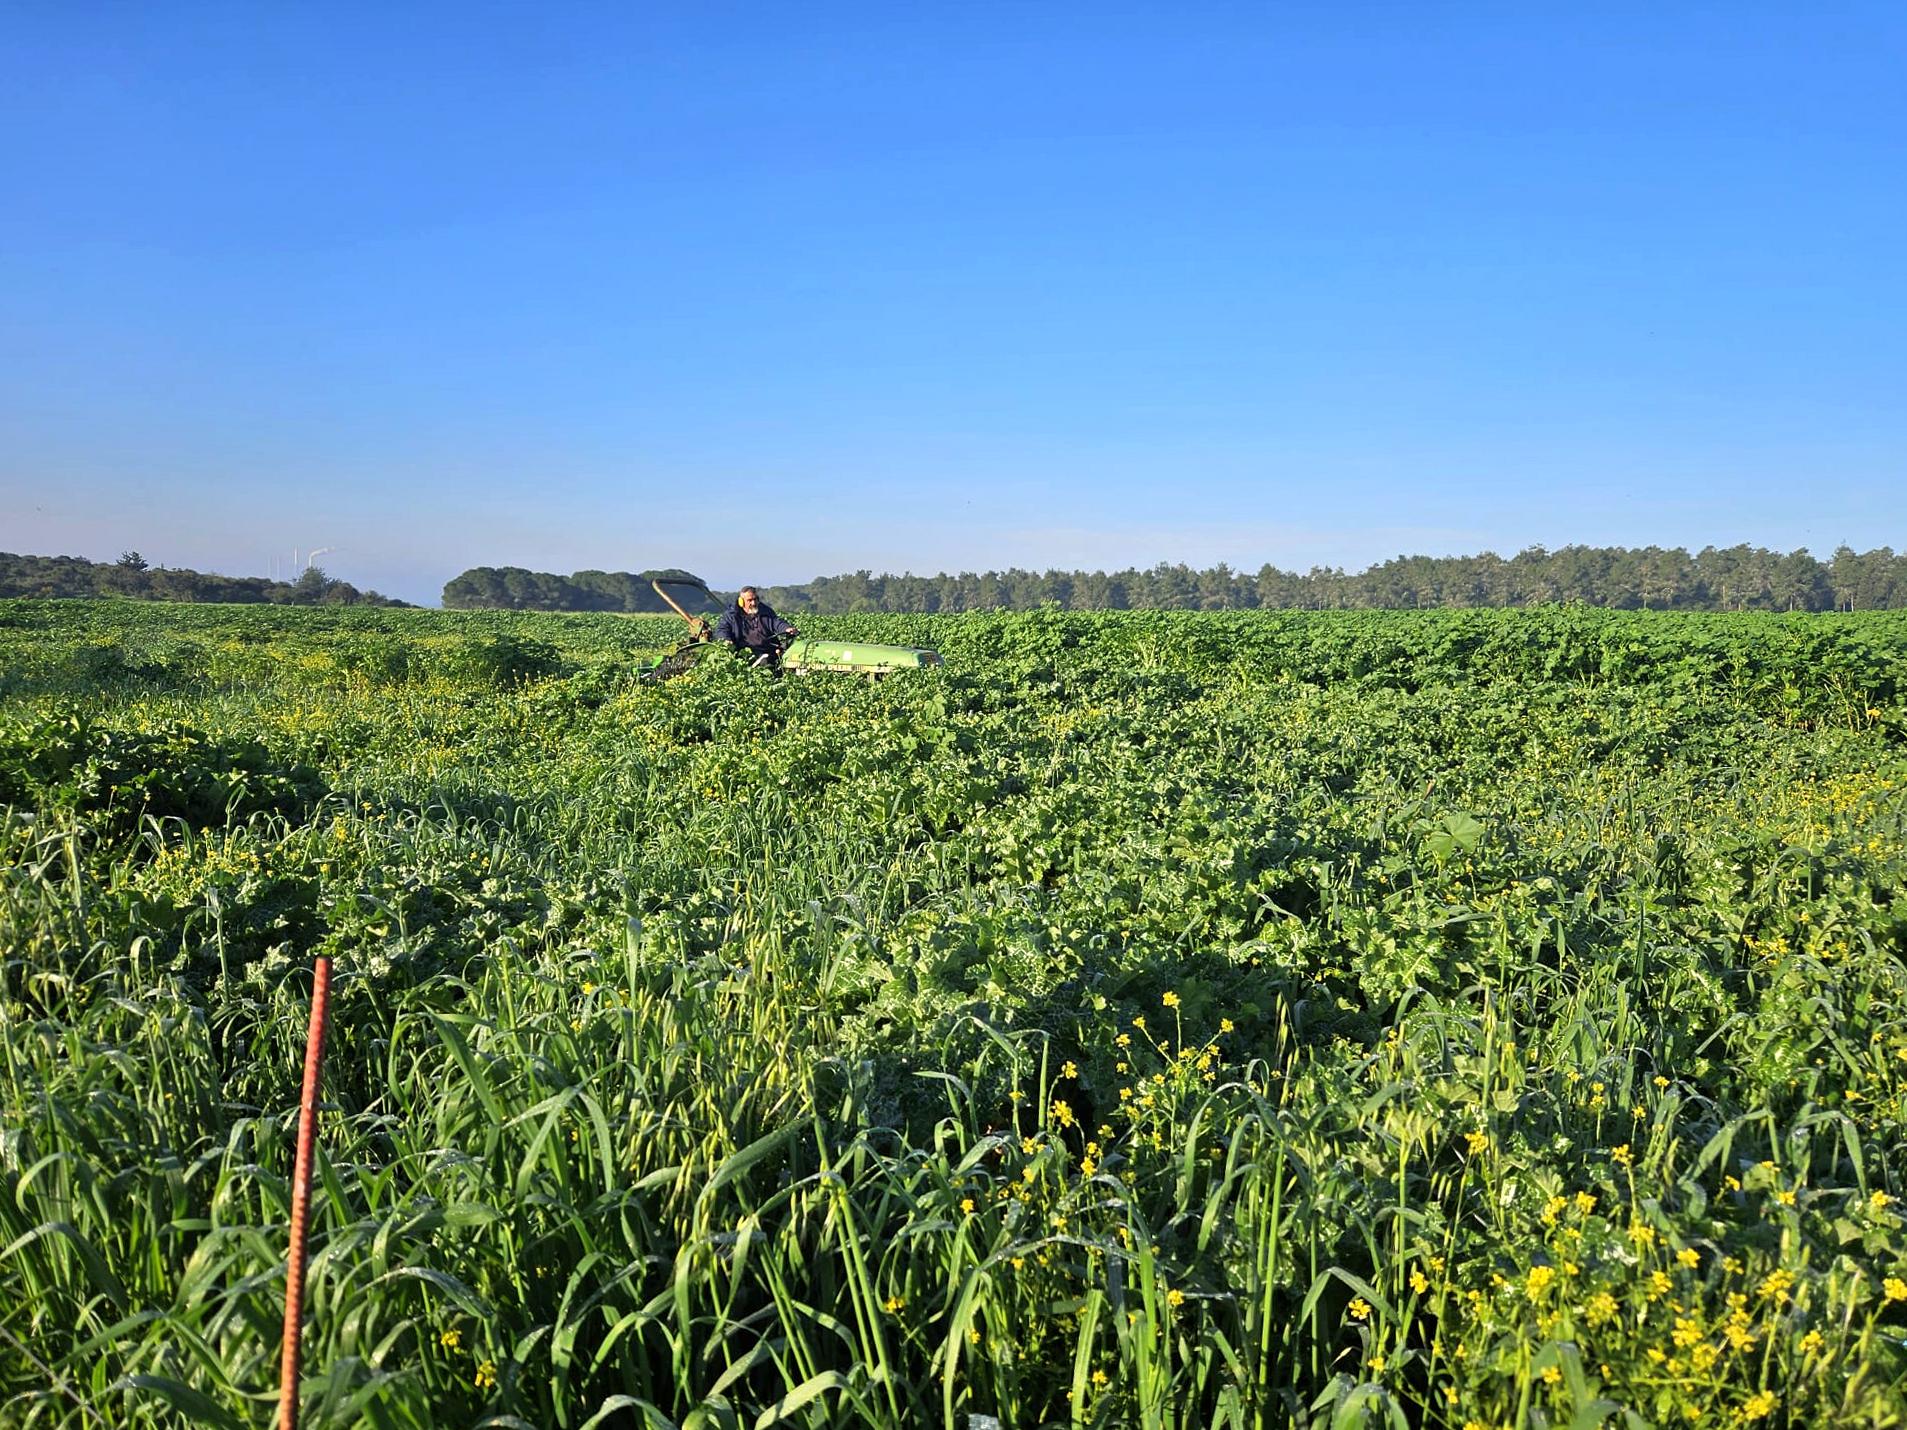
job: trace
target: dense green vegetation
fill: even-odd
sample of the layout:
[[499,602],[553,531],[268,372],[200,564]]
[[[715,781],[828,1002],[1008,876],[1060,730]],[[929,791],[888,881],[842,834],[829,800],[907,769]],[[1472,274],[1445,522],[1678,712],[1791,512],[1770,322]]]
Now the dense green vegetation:
[[[1519,608],[1562,602],[1609,608],[1704,611],[1857,611],[1907,609],[1907,558],[1884,546],[1861,554],[1843,545],[1825,562],[1803,549],[1788,553],[1741,545],[1690,552],[1679,548],[1530,548],[1506,560],[1491,553],[1462,557],[1400,557],[1355,573],[1319,566],[1302,575],[1266,565],[1255,572],[1234,571],[1223,563],[1200,571],[1178,562],[1118,571],[1011,570],[894,576],[863,571],[763,589],[768,600],[788,612],[929,614],[1003,610],[1308,610]],[[120,597],[206,603],[403,605],[310,568],[294,583],[149,567],[133,552],[115,563],[0,553],[0,597]],[[446,609],[650,613],[668,610],[649,585],[652,577],[690,575],[676,568],[626,572],[588,570],[562,575],[512,567],[475,567],[446,582],[441,598]]]
[[1585,611],[812,617],[810,633],[938,646],[946,667],[888,680],[772,678],[717,661],[659,688],[632,681],[633,658],[674,638],[661,618],[3,602],[0,607],[0,1414],[4,1423],[265,1425],[275,1389],[288,1179],[311,951],[339,960],[307,1334],[308,1424],[610,1426],[1051,1425],[1897,1425],[1907,1382],[1907,964],[1907,616],[1715,616]]
[[0,597],[69,598],[108,597],[196,603],[263,603],[285,605],[349,605],[402,606],[406,604],[333,578],[316,566],[307,566],[295,581],[279,581],[264,577],[232,577],[185,568],[153,567],[137,552],[127,552],[111,564],[70,556],[51,557],[0,552]]
[[[584,570],[565,576],[536,572],[517,567],[467,569],[444,586],[442,600],[447,609],[500,609],[558,611],[611,611],[629,613],[664,613],[670,609],[652,586],[656,578],[700,581],[700,577],[679,568],[650,569],[639,573]],[[725,605],[734,593],[715,593],[718,604]]]
[[[1777,611],[1882,610],[1907,608],[1907,557],[1884,547],[1859,554],[1844,545],[1822,562],[1803,549],[1788,553],[1740,545],[1691,553],[1679,548],[1529,548],[1506,560],[1492,553],[1460,557],[1399,557],[1356,573],[1321,566],[1301,575],[1266,565],[1251,573],[1222,564],[1199,571],[1179,562],[1119,571],[1011,570],[920,576],[854,572],[795,585],[765,587],[765,595],[785,612],[928,613],[1058,608],[1078,610],[1390,609],[1522,607],[1567,601],[1608,608],[1710,611]],[[456,577],[443,591],[446,607],[533,610],[660,610],[644,581],[623,573],[582,572],[566,577],[514,568],[478,568]]]

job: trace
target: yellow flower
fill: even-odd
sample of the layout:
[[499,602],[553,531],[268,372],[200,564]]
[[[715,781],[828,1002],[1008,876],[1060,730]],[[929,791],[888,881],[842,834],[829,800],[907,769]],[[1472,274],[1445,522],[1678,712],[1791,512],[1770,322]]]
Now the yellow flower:
[[[1765,1277],[1758,1288],[1758,1294],[1763,1299],[1774,1301],[1778,1305],[1783,1305],[1789,1300],[1794,1278],[1792,1274],[1784,1270],[1776,1270]],[[1907,1287],[1902,1292],[1903,1297],[1907,1297]]]
[[1693,1269],[1698,1268],[1700,1261],[1700,1254],[1694,1248],[1684,1248],[1677,1253],[1677,1260],[1684,1268]]
[[1183,1292],[1177,1288],[1171,1288],[1166,1294],[1166,1300],[1169,1306],[1177,1308],[1183,1304],[1185,1298]]
[[1424,1294],[1429,1288],[1431,1284],[1421,1269],[1413,1267],[1409,1280],[1413,1292],[1419,1295]]
[[1622,1144],[1611,1150],[1611,1159],[1621,1166],[1628,1167],[1634,1164],[1629,1144]]
[[1562,1373],[1559,1367],[1551,1365],[1542,1372],[1542,1378],[1547,1385],[1554,1386],[1562,1380]]
[[883,1309],[889,1314],[897,1313],[905,1307],[905,1298],[895,1295],[886,1299],[883,1303]]
[[1907,1300],[1907,1282],[1898,1277],[1888,1277],[1883,1282],[1883,1290],[1886,1300],[1890,1302]]
[[496,1368],[493,1361],[486,1359],[476,1368],[473,1380],[474,1387],[479,1390],[485,1390],[493,1387],[496,1383]]
[[966,1197],[961,1200],[960,1207],[963,1212],[969,1215],[973,1214],[975,1210],[975,1200],[971,1197]]
[[1804,1354],[1816,1354],[1825,1346],[1825,1338],[1818,1329],[1811,1329],[1802,1339],[1799,1344],[1800,1351]]
[[1894,1199],[1884,1191],[1877,1190],[1870,1196],[1869,1203],[1871,1209],[1878,1211],[1886,1208]]
[[1132,1021],[1132,1026],[1142,1031],[1146,1028],[1145,1019],[1143,1015],[1136,1015]]
[[1221,1034],[1229,1034],[1235,1031],[1235,1025],[1230,1018],[1226,1017],[1220,1019],[1220,1030]]
[[1554,1268],[1546,1265],[1532,1266],[1529,1271],[1526,1284],[1526,1295],[1529,1300],[1536,1301],[1544,1295],[1554,1281],[1556,1274]]
[[1174,1008],[1180,1006],[1180,1000],[1176,992],[1168,990],[1162,996],[1163,1007]]
[[1653,1228],[1639,1222],[1633,1222],[1629,1228],[1628,1237],[1636,1246],[1644,1248],[1654,1245],[1657,1235]]
[[1069,1060],[1063,1064],[1061,1071],[1061,1077],[1068,1079],[1076,1079],[1078,1075],[1078,1070],[1076,1065],[1073,1061]]
[[1751,1421],[1765,1418],[1771,1414],[1778,1404],[1778,1398],[1772,1391],[1764,1390],[1751,1397],[1743,1404],[1740,1414],[1743,1421]]
[[1370,1370],[1376,1373],[1380,1373],[1385,1369],[1386,1361],[1382,1355],[1378,1355],[1370,1358],[1368,1365]]
[[1593,1194],[1579,1191],[1574,1198],[1576,1209],[1580,1215],[1586,1216],[1593,1212],[1597,1204],[1597,1197]]
[[1095,1369],[1092,1373],[1091,1380],[1095,1388],[1104,1389],[1109,1383],[1109,1377],[1103,1369]]
[[1358,1321],[1365,1321],[1370,1317],[1372,1307],[1360,1296],[1354,1297],[1349,1305],[1348,1310],[1352,1318]]
[[1617,1314],[1618,1306],[1613,1296],[1605,1291],[1599,1291],[1590,1297],[1586,1305],[1587,1318],[1591,1326],[1597,1326],[1613,1318]]
[[973,1328],[968,1331],[968,1337],[969,1343],[976,1346],[980,1344],[982,1337],[982,1332],[977,1328]]
[[1469,1152],[1473,1155],[1480,1155],[1488,1148],[1489,1142],[1487,1135],[1480,1131],[1474,1130],[1466,1134],[1466,1141]]
[[439,1339],[443,1349],[454,1352],[459,1349],[461,1338],[460,1329],[452,1328],[441,1333]]

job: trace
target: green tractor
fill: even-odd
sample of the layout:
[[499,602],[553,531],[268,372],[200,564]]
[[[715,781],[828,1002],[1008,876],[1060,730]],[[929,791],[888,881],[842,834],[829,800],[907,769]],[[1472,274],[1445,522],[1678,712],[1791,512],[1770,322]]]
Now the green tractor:
[[[800,674],[822,672],[856,674],[875,679],[899,671],[941,665],[941,658],[936,651],[918,648],[798,637],[782,642],[774,652],[753,659],[753,666]],[[691,614],[669,589],[699,596],[706,605],[713,606],[717,600],[703,583],[690,579],[659,577],[651,583],[658,596],[687,623],[688,634],[670,653],[646,664],[639,672],[640,680],[658,682],[683,673],[710,651],[728,649],[713,641],[711,620]]]

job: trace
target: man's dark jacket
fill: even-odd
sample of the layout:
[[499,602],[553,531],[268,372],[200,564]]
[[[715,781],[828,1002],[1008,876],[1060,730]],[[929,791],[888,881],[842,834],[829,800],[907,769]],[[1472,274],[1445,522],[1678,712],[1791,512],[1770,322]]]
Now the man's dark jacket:
[[714,636],[715,641],[743,647],[758,654],[771,649],[776,636],[795,633],[795,627],[777,616],[767,603],[758,601],[757,611],[752,615],[743,610],[738,603],[730,607],[721,618]]

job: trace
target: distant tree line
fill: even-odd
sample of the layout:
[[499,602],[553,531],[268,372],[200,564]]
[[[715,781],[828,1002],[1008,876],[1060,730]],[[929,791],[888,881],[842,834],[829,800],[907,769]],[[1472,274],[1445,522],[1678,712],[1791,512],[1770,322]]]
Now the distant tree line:
[[1744,610],[1807,611],[1907,608],[1907,556],[1883,547],[1860,554],[1843,545],[1825,562],[1802,549],[1787,553],[1742,545],[1691,552],[1680,548],[1531,547],[1507,559],[1490,552],[1462,557],[1401,556],[1356,573],[1320,566],[1301,574],[1266,565],[1253,572],[1172,564],[1110,572],[1009,570],[927,576],[872,574],[866,570],[763,591],[784,612],[920,612],[1036,608],[1049,602],[1065,609],[1386,609],[1523,606],[1571,600],[1600,607],[1724,611]]
[[[498,609],[552,611],[668,612],[669,607],[654,591],[651,581],[663,578],[700,582],[693,574],[673,567],[636,573],[583,570],[567,576],[532,571],[517,567],[479,567],[464,571],[443,587],[442,604],[450,609]],[[676,599],[693,613],[701,603],[676,592]]]
[[408,604],[333,578],[316,565],[307,567],[295,581],[283,582],[261,577],[232,577],[188,569],[151,566],[137,551],[128,551],[112,564],[67,556],[48,557],[0,552],[0,597],[58,598],[111,597],[196,603],[262,603],[300,605],[358,605],[403,606]]
[[[1533,546],[1507,559],[1493,553],[1456,557],[1401,556],[1356,573],[1326,566],[1295,574],[1267,564],[1254,572],[1171,564],[1109,572],[1013,569],[928,576],[856,573],[824,577],[799,585],[762,587],[764,596],[784,613],[925,612],[1036,608],[1050,604],[1066,609],[1387,609],[1524,606],[1566,601],[1628,609],[1820,611],[1907,608],[1907,556],[1884,546],[1861,554],[1843,544],[1824,562],[1802,549],[1787,553],[1745,545],[1701,550],[1571,546],[1552,551]],[[545,610],[662,611],[648,581],[654,575],[689,576],[681,571],[630,573],[583,571],[564,577],[515,567],[465,571],[444,587],[445,607]]]

